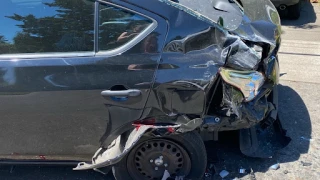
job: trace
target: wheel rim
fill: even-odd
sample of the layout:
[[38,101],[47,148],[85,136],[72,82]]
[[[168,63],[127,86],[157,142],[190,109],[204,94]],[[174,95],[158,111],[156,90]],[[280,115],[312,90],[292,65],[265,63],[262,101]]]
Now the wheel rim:
[[191,161],[189,156],[182,146],[172,141],[164,139],[153,139],[141,143],[134,148],[129,154],[127,161],[127,165],[128,171],[130,175],[133,179],[161,179],[163,175],[165,170],[166,170],[170,173],[171,177],[183,175],[185,176],[189,174],[191,167]]

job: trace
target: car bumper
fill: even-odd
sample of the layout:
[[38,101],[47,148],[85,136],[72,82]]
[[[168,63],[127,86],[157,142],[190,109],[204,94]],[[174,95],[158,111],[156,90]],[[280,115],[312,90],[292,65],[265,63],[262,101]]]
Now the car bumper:
[[227,83],[222,80],[222,85],[223,97],[222,102],[224,105],[222,109],[217,112],[213,115],[209,115],[204,118],[204,129],[211,131],[223,131],[244,129],[249,128],[255,126],[259,124],[262,126],[269,125],[277,118],[278,110],[278,104],[277,95],[274,95],[272,91],[275,89],[279,81],[279,67],[278,60],[276,56],[271,56],[265,62],[265,66],[266,70],[264,73],[266,77],[266,82],[260,89],[260,93],[251,101],[247,102],[243,101],[243,97],[238,89]]

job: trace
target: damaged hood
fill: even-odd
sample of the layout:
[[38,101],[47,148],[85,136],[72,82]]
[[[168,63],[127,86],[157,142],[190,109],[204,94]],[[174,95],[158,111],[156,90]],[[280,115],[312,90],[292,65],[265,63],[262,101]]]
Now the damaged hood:
[[262,42],[267,43],[273,46],[280,44],[281,26],[280,18],[278,13],[276,9],[272,3],[268,0],[259,0],[261,1],[253,0],[244,0],[240,2],[242,2],[244,11],[244,15],[241,23],[237,29],[232,32],[244,39],[255,42]]
[[268,0],[245,0],[239,1],[233,0],[196,0],[198,1],[190,0],[158,0],[165,3],[166,3],[190,14],[191,15],[196,17],[201,20],[212,24],[217,27],[230,32],[232,34],[237,35],[243,39],[255,42],[260,42],[267,43],[275,47],[280,41],[281,28],[280,19],[276,9],[272,3]]

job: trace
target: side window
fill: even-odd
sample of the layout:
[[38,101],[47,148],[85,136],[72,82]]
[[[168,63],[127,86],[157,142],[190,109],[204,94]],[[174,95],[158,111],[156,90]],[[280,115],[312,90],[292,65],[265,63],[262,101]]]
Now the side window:
[[115,7],[108,5],[104,5],[100,4],[99,11],[99,50],[102,51],[108,50],[112,50],[121,46],[127,43],[131,40],[138,35],[149,26],[152,24],[152,20],[138,14],[133,13],[126,10]]
[[94,51],[94,3],[88,0],[1,0],[0,13],[0,21],[1,25],[0,32],[0,54],[29,53],[67,52],[84,51]]

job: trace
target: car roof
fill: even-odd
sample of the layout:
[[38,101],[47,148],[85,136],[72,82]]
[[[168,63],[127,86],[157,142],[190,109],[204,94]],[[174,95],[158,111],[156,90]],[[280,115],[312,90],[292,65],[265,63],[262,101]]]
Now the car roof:
[[176,14],[178,10],[179,11],[184,11],[185,13],[195,17],[201,21],[204,21],[216,25],[220,18],[222,18],[224,27],[229,30],[233,30],[237,28],[240,24],[242,20],[243,14],[241,6],[235,1],[223,0],[216,0],[212,1],[206,0],[196,0],[198,1],[190,0],[152,0],[154,1],[146,0],[121,0],[129,3],[147,10],[160,15],[164,17],[169,20],[172,18],[177,18],[172,14]]

